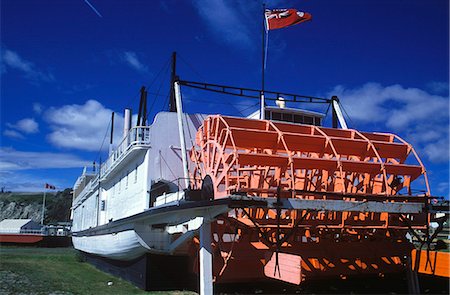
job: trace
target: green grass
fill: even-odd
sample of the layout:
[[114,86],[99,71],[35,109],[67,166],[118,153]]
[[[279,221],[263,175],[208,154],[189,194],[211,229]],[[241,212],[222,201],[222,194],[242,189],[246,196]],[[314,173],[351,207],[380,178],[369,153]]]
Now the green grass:
[[[0,247],[0,294],[103,294],[194,294],[196,293],[184,291],[162,292],[145,292],[125,281],[100,271],[88,263],[80,262],[77,258],[76,251],[71,248],[41,248],[9,247]],[[112,282],[112,285],[108,286],[108,282]]]

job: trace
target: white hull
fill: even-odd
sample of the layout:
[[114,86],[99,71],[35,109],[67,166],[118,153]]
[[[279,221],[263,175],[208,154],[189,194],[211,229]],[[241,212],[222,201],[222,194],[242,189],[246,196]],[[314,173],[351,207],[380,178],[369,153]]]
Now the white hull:
[[111,259],[118,260],[132,260],[141,256],[147,253],[171,255],[175,254],[179,255],[188,254],[183,246],[192,239],[203,223],[208,223],[215,219],[218,215],[228,212],[230,209],[226,203],[212,206],[209,201],[200,202],[184,201],[175,201],[170,203],[152,208],[143,213],[134,215],[105,225],[91,228],[83,231],[73,232],[72,239],[74,248],[81,251]]
[[72,237],[72,241],[75,249],[91,254],[93,254],[112,259],[119,260],[131,260],[139,257],[145,254],[148,250],[141,244],[138,236],[134,230],[130,230],[114,234],[109,234],[94,236]]

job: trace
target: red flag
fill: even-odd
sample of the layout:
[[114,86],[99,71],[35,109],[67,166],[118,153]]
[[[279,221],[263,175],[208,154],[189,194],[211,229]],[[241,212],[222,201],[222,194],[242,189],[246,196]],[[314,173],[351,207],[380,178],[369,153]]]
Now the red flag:
[[267,30],[271,30],[283,28],[301,23],[312,19],[311,14],[304,12],[299,11],[296,9],[274,9],[270,10],[268,9],[265,11],[266,27]]
[[57,188],[53,185],[46,183],[45,185],[45,189],[49,189],[54,190]]

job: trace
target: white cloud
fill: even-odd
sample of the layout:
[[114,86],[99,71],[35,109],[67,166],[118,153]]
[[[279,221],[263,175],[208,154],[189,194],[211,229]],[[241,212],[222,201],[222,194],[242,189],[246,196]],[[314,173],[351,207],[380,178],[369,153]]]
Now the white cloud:
[[258,27],[261,21],[255,20],[255,15],[258,15],[258,3],[254,3],[247,1],[204,0],[198,0],[192,2],[199,15],[205,22],[208,28],[217,40],[237,48],[252,48],[257,36],[259,37],[259,34],[255,34],[255,32],[259,32]]
[[144,65],[138,58],[136,53],[131,51],[126,51],[125,53],[124,51],[122,58],[125,63],[132,68],[138,71],[143,72],[147,72],[148,70],[147,66]]
[[15,129],[24,133],[30,134],[39,132],[39,124],[32,118],[25,118],[18,121],[14,124],[7,123],[6,125],[10,128],[11,128]]
[[444,163],[449,161],[449,97],[434,95],[417,88],[406,88],[400,85],[394,85],[385,87],[377,83],[368,83],[358,88],[348,89],[338,85],[329,95],[337,95],[350,117],[359,126],[352,126],[357,128],[362,126],[380,126],[385,131],[391,130],[403,137],[431,161]]
[[[85,104],[81,105],[74,104],[72,105],[67,105],[57,108],[54,107],[47,110],[44,115],[45,119],[48,123],[52,131],[47,138],[53,144],[59,147],[91,151],[98,151],[103,143],[102,150],[107,150],[109,143],[109,133],[108,128],[111,118],[112,110],[105,107],[96,100],[88,100]],[[123,117],[116,113],[114,127],[115,133],[114,142],[117,143],[121,137],[121,131],[123,127]]]
[[38,113],[38,115],[42,113],[43,107],[40,103],[35,102],[34,104],[33,102],[33,110],[37,115]]
[[448,133],[447,131],[446,137],[436,141],[432,141],[426,142],[424,144],[423,153],[433,162],[437,163],[441,162],[443,163],[448,162],[449,158],[449,140]]
[[19,120],[16,124],[17,129],[22,131],[26,133],[37,133],[39,130],[39,126],[37,122],[32,118],[24,118],[26,119]]
[[427,86],[432,92],[440,94],[448,93],[449,89],[449,83],[447,82],[440,82],[435,81],[428,83]]
[[10,148],[0,148],[0,170],[5,171],[11,171],[32,169],[69,168],[83,167],[88,164],[88,161],[83,160],[76,156],[70,154],[46,152],[28,152],[20,151]]
[[20,70],[26,73],[35,71],[32,69],[33,65],[30,62],[23,60],[17,53],[10,50],[5,50],[2,57],[5,64],[12,68]]
[[6,72],[8,67],[9,68],[20,71],[25,75],[25,77],[35,82],[43,81],[46,82],[50,82],[54,80],[53,74],[49,73],[45,73],[35,68],[34,64],[24,59],[17,53],[8,49],[2,48],[2,53],[1,57],[2,61],[2,72]]
[[11,138],[20,139],[24,139],[25,137],[21,134],[18,132],[14,130],[6,129],[3,133],[3,135]]

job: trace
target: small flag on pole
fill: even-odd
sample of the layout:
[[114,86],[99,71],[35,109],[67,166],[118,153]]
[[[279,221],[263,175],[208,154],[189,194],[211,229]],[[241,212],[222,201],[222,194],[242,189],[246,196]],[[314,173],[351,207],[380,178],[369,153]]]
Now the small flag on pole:
[[271,30],[283,28],[301,23],[307,21],[311,20],[312,18],[311,14],[304,12],[299,11],[296,9],[265,9],[266,30]]
[[47,183],[45,185],[45,189],[55,190],[57,188],[55,186]]

